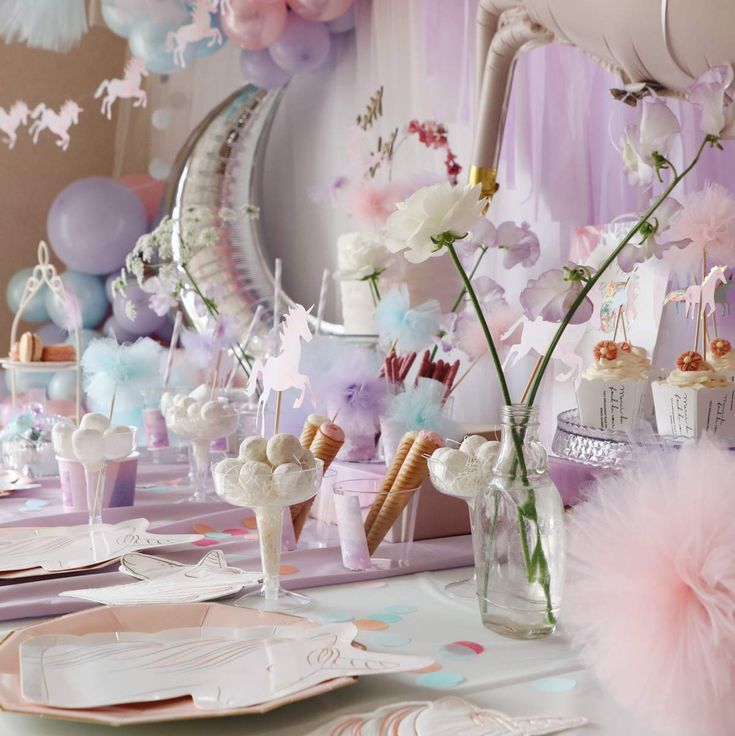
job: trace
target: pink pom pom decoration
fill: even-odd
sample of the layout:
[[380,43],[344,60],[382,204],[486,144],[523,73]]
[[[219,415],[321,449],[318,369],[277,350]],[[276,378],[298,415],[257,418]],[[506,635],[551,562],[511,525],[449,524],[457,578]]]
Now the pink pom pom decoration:
[[731,482],[735,474],[735,454],[704,440],[685,446],[677,452],[647,451],[643,463],[599,481],[594,497],[572,513],[563,622],[586,661],[601,682],[620,703],[671,736],[731,736],[735,727],[735,499]]

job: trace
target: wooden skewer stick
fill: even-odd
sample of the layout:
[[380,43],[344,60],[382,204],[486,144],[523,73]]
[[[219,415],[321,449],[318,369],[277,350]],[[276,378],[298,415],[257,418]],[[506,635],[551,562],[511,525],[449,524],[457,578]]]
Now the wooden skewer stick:
[[446,399],[458,387],[471,371],[487,353],[489,351],[484,351],[476,357],[464,372],[454,383],[452,387],[446,394]]
[[278,434],[279,430],[280,422],[281,406],[282,398],[282,392],[278,390],[276,400],[275,414],[274,425],[274,435]]
[[620,308],[621,320],[621,325],[625,342],[629,342],[626,325],[625,316],[623,313],[623,308],[622,304]]
[[116,390],[117,386],[115,384],[109,410],[108,420],[111,424],[116,400],[116,395],[117,391]]
[[543,353],[539,357],[526,385],[521,397],[520,402],[521,404],[525,403],[527,395],[530,390],[532,384],[537,375],[544,357]]
[[617,342],[617,336],[620,322],[622,314],[622,305],[620,305],[617,311],[614,327],[613,342]]

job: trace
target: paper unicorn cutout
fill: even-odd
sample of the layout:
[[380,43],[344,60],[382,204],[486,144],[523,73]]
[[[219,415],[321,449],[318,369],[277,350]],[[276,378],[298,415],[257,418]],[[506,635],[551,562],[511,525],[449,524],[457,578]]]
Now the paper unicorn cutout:
[[197,541],[203,537],[197,534],[181,534],[161,535],[146,531],[150,522],[140,518],[113,524],[103,524],[91,532],[88,525],[64,527],[29,527],[7,528],[0,530],[0,571],[7,571],[40,568],[49,571],[62,571],[91,565],[115,559],[135,550]]
[[126,554],[121,561],[120,572],[138,578],[138,582],[105,587],[64,591],[60,595],[92,601],[106,605],[125,605],[185,603],[212,600],[236,593],[246,586],[258,584],[262,573],[248,572],[228,566],[223,553],[218,549],[207,554],[194,565],[186,565],[158,557],[137,553]]
[[603,333],[613,333],[619,309],[622,307],[627,320],[632,321],[637,318],[636,301],[639,289],[639,273],[633,272],[623,281],[609,281],[603,285],[603,297],[600,306],[600,326]]
[[7,144],[11,150],[17,141],[17,129],[22,125],[27,125],[29,113],[29,109],[26,103],[22,101],[15,101],[7,112],[0,106],[0,132],[4,133],[3,143]]
[[40,134],[43,130],[48,130],[57,136],[56,145],[66,152],[70,143],[69,128],[79,122],[79,115],[83,110],[76,101],[68,100],[61,105],[58,113],[41,102],[30,114],[34,121],[29,128],[29,132],[32,136],[34,145],[38,142]]
[[176,30],[168,33],[166,39],[166,50],[173,53],[174,63],[185,69],[186,63],[184,54],[187,45],[195,43],[206,38],[210,39],[206,46],[221,45],[223,41],[219,28],[211,25],[210,13],[216,12],[219,4],[219,0],[196,0],[191,12],[192,23],[183,25]]
[[365,651],[351,646],[358,629],[353,624],[337,624],[321,627],[292,625],[274,627],[263,626],[246,629],[177,629],[149,634],[111,632],[78,636],[42,636],[29,639],[20,646],[22,696],[32,702],[67,708],[95,708],[127,703],[148,702],[190,695],[197,708],[208,711],[252,706],[301,691],[333,678],[409,671],[426,667],[433,661],[429,658]]
[[452,733],[464,736],[539,736],[557,733],[586,725],[587,719],[580,717],[512,717],[498,711],[478,707],[461,698],[445,697],[433,702],[404,702],[388,705],[366,714],[341,716],[327,726],[322,726],[307,736],[361,736],[365,734],[399,734],[422,736],[433,736]]
[[[503,369],[510,367],[534,351],[539,356],[546,354],[551,341],[559,326],[557,323],[547,322],[540,318],[533,321],[521,316],[500,338],[504,340],[508,339],[519,326],[523,327],[520,342],[510,348],[503,364]],[[586,324],[568,324],[553,354],[552,359],[563,363],[568,369],[565,373],[557,375],[557,380],[564,381],[577,376],[581,369],[583,364],[582,358],[576,353],[576,349],[583,338],[586,330]]]
[[[723,316],[729,314],[730,309],[729,302],[729,292],[733,285],[732,275],[725,277],[724,272],[726,267],[722,266],[713,268],[705,278],[704,283],[700,286],[696,284],[685,289],[678,289],[665,294],[664,305],[673,303],[678,313],[678,304],[685,303],[687,317],[692,307],[698,307],[700,299],[704,292],[705,308],[710,308],[708,314],[715,312],[717,304],[721,306]],[[714,294],[710,294],[712,283],[714,283]],[[694,315],[695,317],[699,309],[695,309]],[[707,283],[711,277],[713,282]]]
[[103,80],[94,94],[94,99],[98,98],[106,91],[101,106],[101,112],[110,120],[112,116],[111,109],[113,104],[117,99],[128,98],[134,98],[133,107],[144,107],[148,104],[146,92],[142,88],[142,78],[149,75],[142,59],[132,57],[126,66],[122,78]]
[[299,366],[301,354],[301,341],[310,342],[312,337],[308,322],[308,312],[300,304],[293,304],[285,316],[280,328],[280,348],[277,355],[266,354],[265,360],[255,359],[246,389],[247,395],[251,396],[255,393],[258,379],[262,379],[263,388],[258,401],[258,411],[262,411],[266,407],[271,391],[283,391],[293,388],[300,389],[301,393],[294,403],[294,409],[302,406],[306,391],[310,385],[308,376],[299,372]]

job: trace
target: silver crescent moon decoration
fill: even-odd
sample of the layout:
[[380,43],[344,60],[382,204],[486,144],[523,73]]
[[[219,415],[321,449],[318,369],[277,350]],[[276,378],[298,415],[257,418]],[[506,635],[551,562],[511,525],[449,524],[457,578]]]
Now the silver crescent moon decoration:
[[[209,112],[190,135],[177,156],[166,193],[164,211],[176,222],[187,207],[206,207],[216,214],[223,207],[235,210],[248,203],[264,209],[262,178],[266,147],[274,118],[286,89],[267,91],[248,85],[234,93]],[[200,288],[214,288],[219,311],[235,318],[241,335],[246,331],[259,304],[263,306],[262,321],[266,327],[272,326],[274,288],[273,257],[269,254],[261,218],[238,218],[235,222],[219,224],[216,245],[200,250],[188,265]],[[194,326],[201,327],[201,317],[194,311],[194,298],[184,301],[184,307]],[[344,333],[343,325],[321,321],[322,334],[339,335]],[[174,226],[173,249],[176,256],[180,234]],[[284,294],[281,300],[281,310],[292,301]],[[310,315],[313,327],[316,322],[315,315]]]

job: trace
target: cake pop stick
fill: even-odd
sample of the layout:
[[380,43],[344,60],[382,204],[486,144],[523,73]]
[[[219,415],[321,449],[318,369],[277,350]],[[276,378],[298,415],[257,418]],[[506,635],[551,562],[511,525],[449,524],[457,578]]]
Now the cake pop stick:
[[323,270],[316,316],[317,320],[315,332],[316,337],[320,334],[324,311],[325,311],[327,294],[328,294],[329,278],[332,272],[326,268]]
[[168,386],[173,362],[173,359],[178,341],[183,318],[181,310],[177,310],[168,352],[165,367],[163,379],[163,386],[164,390]]

